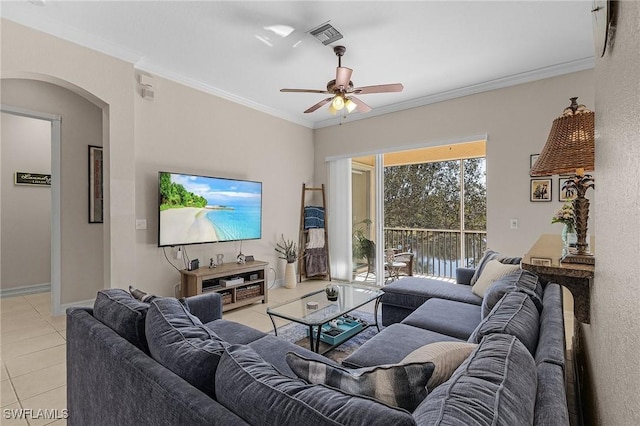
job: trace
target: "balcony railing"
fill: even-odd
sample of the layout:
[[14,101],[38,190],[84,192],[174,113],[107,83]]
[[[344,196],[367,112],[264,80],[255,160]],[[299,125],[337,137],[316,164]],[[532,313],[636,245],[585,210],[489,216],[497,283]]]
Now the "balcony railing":
[[424,275],[454,278],[457,267],[474,267],[481,258],[486,248],[486,231],[472,231],[400,228],[384,228],[385,248],[396,248],[401,252],[410,252],[414,253],[413,270],[414,275]]

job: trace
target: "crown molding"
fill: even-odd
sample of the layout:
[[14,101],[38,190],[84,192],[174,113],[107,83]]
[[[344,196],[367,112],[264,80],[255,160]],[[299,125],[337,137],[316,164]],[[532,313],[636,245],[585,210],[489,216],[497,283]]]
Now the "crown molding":
[[[303,119],[298,116],[279,111],[259,103],[233,94],[202,82],[169,70],[146,63],[144,55],[131,49],[112,43],[71,26],[61,25],[57,21],[35,14],[26,15],[17,11],[12,17],[2,17],[17,23],[71,42],[133,64],[136,70],[147,72],[204,92],[308,128],[315,129],[339,125],[342,121],[341,117],[332,118],[316,121]],[[356,113],[348,116],[347,122],[356,121],[462,97],[530,82],[594,68],[595,58],[589,57],[521,73],[481,83],[377,108],[365,114]]]
[[[521,84],[581,71],[595,68],[595,57],[589,57],[581,59],[538,69],[501,78],[461,88],[443,92],[390,105],[376,108],[365,114],[357,114],[349,115],[347,122],[361,120],[423,106],[471,95]],[[315,123],[314,129],[335,126],[341,123],[340,119],[333,118],[321,121]]]
[[134,68],[139,71],[146,72],[175,82],[192,88],[230,101],[253,109],[311,129],[314,129],[314,122],[310,120],[305,120],[293,115],[282,112],[259,103],[236,95],[199,81],[171,71],[161,67],[156,67],[142,63],[134,64]]

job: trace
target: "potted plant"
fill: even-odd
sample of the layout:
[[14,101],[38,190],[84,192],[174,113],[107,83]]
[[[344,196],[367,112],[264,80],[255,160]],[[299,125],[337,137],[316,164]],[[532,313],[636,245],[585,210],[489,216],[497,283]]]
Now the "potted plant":
[[282,234],[281,237],[281,242],[276,243],[275,251],[279,254],[279,258],[287,261],[285,268],[285,287],[290,289],[295,288],[297,283],[295,271],[295,263],[298,257],[297,246],[292,240],[286,240]]
[[371,240],[367,238],[372,221],[369,219],[365,219],[353,225],[352,245],[353,257],[356,262],[362,259],[365,259],[367,266],[367,278],[369,273],[373,272],[374,267],[373,263],[375,260],[375,243]]

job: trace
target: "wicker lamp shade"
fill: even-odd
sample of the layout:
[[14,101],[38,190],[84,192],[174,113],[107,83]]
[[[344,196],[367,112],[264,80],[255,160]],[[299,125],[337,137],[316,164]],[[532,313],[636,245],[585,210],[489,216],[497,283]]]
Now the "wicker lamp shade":
[[530,172],[530,176],[546,176],[560,174],[576,173],[576,170],[581,169],[585,171],[594,171],[594,131],[595,127],[594,120],[594,113],[582,105],[577,105],[577,96],[571,100],[571,105],[565,109],[562,115],[554,120],[547,142]]

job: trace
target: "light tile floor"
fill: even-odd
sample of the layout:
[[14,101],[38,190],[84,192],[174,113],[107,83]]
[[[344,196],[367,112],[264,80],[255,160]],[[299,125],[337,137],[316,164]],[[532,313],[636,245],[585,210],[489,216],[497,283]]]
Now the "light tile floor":
[[[32,295],[4,298],[0,300],[0,362],[1,382],[0,403],[2,410],[0,422],[3,425],[64,425],[63,412],[66,407],[66,364],[65,341],[66,319],[64,315],[55,317],[50,315],[51,293],[40,293]],[[10,415],[20,409],[24,410],[22,416]],[[43,409],[50,410],[46,414]]]
[[[3,426],[22,425],[45,425],[60,426],[66,424],[66,420],[61,418],[66,407],[66,319],[64,315],[50,316],[50,293],[40,293],[32,295],[11,297],[0,299],[0,405],[2,409],[0,416],[0,422]],[[304,294],[323,288],[327,283],[323,281],[305,281],[292,290],[280,287],[269,290],[269,300],[267,304],[255,304],[224,313],[223,317],[266,332],[273,331],[273,326],[266,312],[267,307],[295,299]],[[20,418],[9,418],[12,410],[31,410],[31,414]],[[567,335],[567,343],[571,342],[573,331],[573,325],[571,321],[566,325]],[[275,318],[277,327],[285,325],[287,321]],[[48,410],[59,418],[52,418],[39,410]],[[370,303],[361,309],[372,311],[374,304]]]

